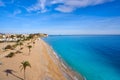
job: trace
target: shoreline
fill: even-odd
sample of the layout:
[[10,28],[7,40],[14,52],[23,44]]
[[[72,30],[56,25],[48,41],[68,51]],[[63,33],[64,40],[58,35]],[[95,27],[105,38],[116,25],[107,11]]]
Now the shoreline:
[[[25,41],[23,47],[22,45],[23,49],[19,51],[23,52],[22,53],[18,53],[14,56],[11,58],[4,57],[11,52],[16,52],[19,48],[20,50],[20,46],[18,46],[13,50],[2,51],[3,46],[9,45],[10,44],[14,44],[14,42],[5,44],[4,43],[0,43],[0,61],[0,80],[24,80],[23,77],[23,71],[20,71],[20,66],[22,61],[29,61],[31,65],[31,68],[27,68],[26,73],[26,80],[84,80],[82,76],[77,74],[74,70],[65,64],[65,63],[54,51],[45,41],[40,38],[40,39],[37,40],[36,39],[34,47],[33,45],[30,41]],[[27,45],[28,47],[28,43],[33,46],[31,49],[31,52],[29,56],[28,53],[29,55],[28,50],[29,52]],[[5,72],[7,71],[13,71],[11,72]]]
[[[51,50],[53,54],[54,56],[55,54],[56,59],[58,59],[59,64],[60,62],[60,67],[61,67],[66,70],[62,73],[65,74],[72,78],[73,79],[67,79],[70,80],[86,80],[85,76],[84,78],[83,76],[84,75],[82,75],[69,66],[62,58],[63,57],[59,57],[61,56],[57,54],[54,50],[52,46],[51,46],[46,42],[42,39],[41,39]],[[70,74],[65,73],[68,71]],[[61,70],[62,70],[62,69],[61,68]]]

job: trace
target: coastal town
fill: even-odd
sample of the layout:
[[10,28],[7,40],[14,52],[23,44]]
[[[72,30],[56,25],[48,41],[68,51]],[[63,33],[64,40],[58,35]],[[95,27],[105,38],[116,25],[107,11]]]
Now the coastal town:
[[9,42],[14,42],[20,40],[27,40],[28,38],[32,38],[35,37],[33,38],[43,37],[47,37],[49,35],[40,33],[28,34],[8,34],[0,33],[0,42],[6,41]]

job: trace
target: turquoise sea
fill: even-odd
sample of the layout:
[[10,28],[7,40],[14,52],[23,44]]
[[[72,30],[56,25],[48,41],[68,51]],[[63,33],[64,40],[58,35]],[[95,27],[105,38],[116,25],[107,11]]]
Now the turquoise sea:
[[94,36],[90,35],[86,35],[82,36],[50,36],[43,39],[51,46],[52,46],[55,51],[68,65],[79,73],[86,77],[87,80],[120,80],[120,36],[116,35],[107,36],[109,35],[104,36],[100,35],[99,36],[95,35]]

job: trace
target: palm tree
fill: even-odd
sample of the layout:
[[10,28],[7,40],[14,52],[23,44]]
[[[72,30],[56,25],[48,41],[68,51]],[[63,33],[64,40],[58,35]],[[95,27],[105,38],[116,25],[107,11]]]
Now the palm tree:
[[33,48],[35,44],[35,40],[33,43]]
[[15,36],[13,35],[10,36],[13,40]]
[[19,43],[20,47],[21,50],[21,46],[24,44],[21,42]]
[[0,33],[0,39],[3,39],[3,37]]
[[17,40],[16,44],[19,44],[20,42],[20,40]]
[[23,61],[23,63],[22,61],[20,66],[22,71],[23,69],[24,71],[24,80],[26,80],[26,74],[25,76],[26,68],[29,67],[31,68],[31,66],[29,62],[27,61]]
[[29,56],[31,51],[32,46],[30,45],[28,46],[27,46],[29,50]]
[[16,45],[19,45],[20,47],[21,50],[21,46],[24,44],[20,41],[22,40],[18,40],[16,43]]

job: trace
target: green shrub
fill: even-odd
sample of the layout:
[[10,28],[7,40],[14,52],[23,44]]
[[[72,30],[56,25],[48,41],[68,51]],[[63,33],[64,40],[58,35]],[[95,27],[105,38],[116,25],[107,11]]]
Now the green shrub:
[[18,50],[14,53],[19,54],[17,53],[22,53],[22,52]]
[[13,47],[11,48],[16,48],[17,46],[17,44],[15,44],[11,46]]
[[11,58],[11,57],[15,56],[15,53],[13,52],[9,52],[11,53],[6,56],[7,58]]
[[11,45],[7,45],[5,48],[5,51],[7,49],[11,49],[12,51],[13,47]]

